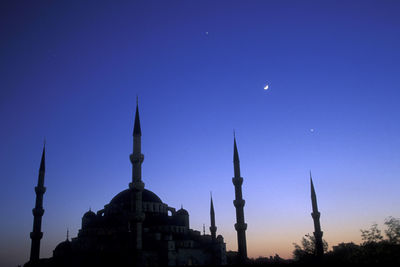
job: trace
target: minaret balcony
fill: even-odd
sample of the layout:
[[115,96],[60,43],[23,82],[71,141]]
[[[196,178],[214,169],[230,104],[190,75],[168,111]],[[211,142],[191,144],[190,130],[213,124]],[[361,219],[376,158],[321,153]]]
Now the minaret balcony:
[[311,215],[314,220],[319,220],[320,216],[320,212],[312,212]]
[[41,194],[43,195],[46,191],[46,187],[42,186],[36,186],[35,189],[36,194]]
[[241,177],[234,177],[233,176],[232,181],[235,186],[241,186],[243,182],[243,178]]
[[132,164],[136,164],[139,163],[141,164],[144,160],[144,155],[140,153],[138,154],[134,153],[130,155],[130,160]]
[[235,199],[233,202],[234,206],[237,208],[243,208],[245,204],[245,200],[241,199]]
[[235,223],[235,230],[237,231],[246,230],[247,228],[247,224],[245,223],[241,224],[243,223]]

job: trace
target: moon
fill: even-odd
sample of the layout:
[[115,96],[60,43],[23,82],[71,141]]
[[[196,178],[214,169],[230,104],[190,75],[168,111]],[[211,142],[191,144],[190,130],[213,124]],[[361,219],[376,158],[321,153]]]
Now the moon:
[[268,90],[269,89],[269,85],[267,83],[264,88],[264,90]]

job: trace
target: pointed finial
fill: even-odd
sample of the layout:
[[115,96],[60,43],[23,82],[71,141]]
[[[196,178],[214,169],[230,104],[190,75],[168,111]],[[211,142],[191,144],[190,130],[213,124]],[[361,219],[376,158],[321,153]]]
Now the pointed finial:
[[138,107],[138,94],[136,94],[136,104]]
[[66,240],[69,241],[69,229],[67,228]]
[[91,211],[91,205],[89,208],[89,211]]
[[205,235],[205,224],[203,224],[203,235]]
[[181,204],[181,209],[183,209],[183,204]]
[[233,135],[235,139],[235,129],[233,129]]

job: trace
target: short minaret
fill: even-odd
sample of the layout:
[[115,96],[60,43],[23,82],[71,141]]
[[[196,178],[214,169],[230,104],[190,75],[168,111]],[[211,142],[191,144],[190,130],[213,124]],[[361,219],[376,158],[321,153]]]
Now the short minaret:
[[237,232],[238,248],[238,253],[239,259],[243,262],[247,260],[247,255],[246,236],[245,232],[247,228],[247,224],[245,223],[244,214],[244,209],[245,201],[242,197],[242,187],[243,179],[240,175],[240,167],[239,158],[235,136],[234,139],[234,154],[233,158],[234,168],[234,177],[231,179],[235,187],[235,199],[233,202],[236,209],[236,221],[235,228]]
[[144,189],[144,184],[142,181],[142,177],[141,166],[144,160],[144,156],[141,152],[141,131],[139,115],[138,102],[136,108],[135,120],[134,124],[133,137],[133,152],[130,156],[130,160],[132,164],[132,181],[129,185],[129,187],[132,191],[131,198],[131,207],[130,222],[129,222],[133,236],[133,247],[136,251],[140,251],[142,248],[142,224],[144,220],[145,216],[142,210],[142,193]]
[[315,239],[315,254],[317,257],[321,257],[324,253],[322,237],[323,236],[323,232],[321,231],[320,220],[320,212],[318,211],[317,200],[311,174],[311,170],[310,172],[310,179],[311,189],[312,211],[311,215],[313,219],[314,223],[314,234],[313,232]]
[[30,261],[35,262],[39,260],[40,252],[40,242],[43,235],[41,231],[41,227],[42,217],[44,213],[43,204],[43,196],[46,190],[44,186],[45,166],[45,146],[43,146],[43,150],[42,155],[39,171],[38,182],[36,188],[35,186],[36,198],[35,207],[32,211],[34,217],[33,226],[33,231],[29,234],[32,241],[31,244]]
[[215,215],[212,196],[211,194],[210,214],[211,223],[210,230],[213,243],[214,242],[216,241],[216,234],[217,228],[215,224]]

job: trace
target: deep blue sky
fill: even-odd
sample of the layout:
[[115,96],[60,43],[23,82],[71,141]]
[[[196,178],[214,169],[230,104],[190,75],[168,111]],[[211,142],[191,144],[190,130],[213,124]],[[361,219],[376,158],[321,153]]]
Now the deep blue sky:
[[[249,255],[253,257],[278,254],[291,258],[292,244],[313,231],[308,172],[312,170],[320,208],[324,236],[330,245],[348,241],[360,242],[360,228],[368,228],[373,222],[381,224],[386,216],[400,217],[400,127],[399,123],[400,105],[400,3],[396,1],[253,1],[3,1],[0,5],[0,164],[1,177],[0,266],[21,264],[28,259],[34,195],[43,142],[46,137],[46,168],[42,249],[41,257],[49,257],[58,242],[64,240],[67,227],[72,237],[76,236],[83,213],[89,209],[99,210],[128,185],[131,179],[130,155],[132,147],[132,134],[136,94],[139,98],[142,127],[143,178],[147,188],[157,193],[165,203],[178,208],[182,204],[190,213],[191,227],[198,230],[209,223],[209,191],[213,191],[218,232],[224,235],[228,249],[236,250],[232,178],[233,128],[236,132],[242,170]],[[270,89],[262,90],[267,83]]]

